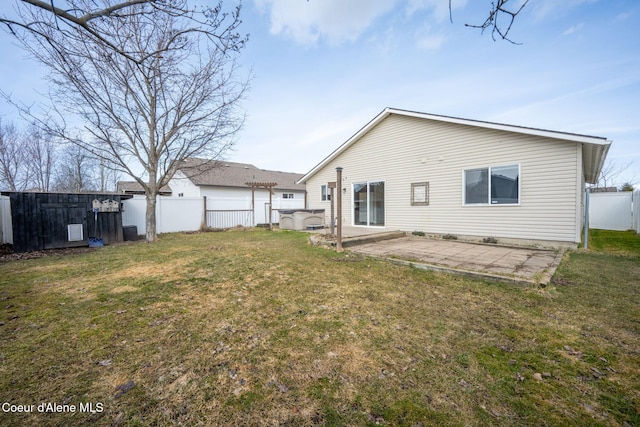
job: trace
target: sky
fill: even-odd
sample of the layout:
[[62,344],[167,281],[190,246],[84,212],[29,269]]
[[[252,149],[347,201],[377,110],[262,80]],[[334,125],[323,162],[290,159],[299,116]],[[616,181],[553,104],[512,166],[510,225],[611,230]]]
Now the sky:
[[[249,43],[238,59],[244,71],[252,74],[251,87],[241,105],[246,114],[246,122],[226,160],[254,164],[258,168],[306,173],[387,107],[493,122],[605,137],[613,141],[608,158],[620,166],[630,165],[618,180],[640,184],[640,3],[636,0],[531,0],[516,19],[509,35],[516,44],[492,38],[491,33],[468,27],[464,24],[481,24],[487,17],[491,0],[452,0],[452,24],[446,0],[244,0],[240,31],[250,35]],[[1,34],[0,88],[27,102],[47,90],[42,78],[44,71],[11,43],[7,33]],[[11,118],[11,107],[0,102],[0,113]]]

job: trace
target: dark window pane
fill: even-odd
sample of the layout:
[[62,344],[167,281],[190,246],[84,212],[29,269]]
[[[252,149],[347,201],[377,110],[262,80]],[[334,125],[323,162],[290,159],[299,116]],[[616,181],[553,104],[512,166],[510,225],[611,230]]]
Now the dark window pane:
[[367,183],[355,183],[354,186],[353,202],[354,206],[354,225],[367,225]]
[[519,203],[519,168],[516,164],[515,166],[495,167],[491,168],[491,204],[515,204]]
[[473,204],[488,203],[488,189],[489,185],[488,180],[488,169],[484,168],[485,169],[474,169],[465,171],[465,204]]
[[369,225],[380,226],[384,226],[384,182],[380,181],[381,182],[373,182],[369,183],[369,213],[370,211]]

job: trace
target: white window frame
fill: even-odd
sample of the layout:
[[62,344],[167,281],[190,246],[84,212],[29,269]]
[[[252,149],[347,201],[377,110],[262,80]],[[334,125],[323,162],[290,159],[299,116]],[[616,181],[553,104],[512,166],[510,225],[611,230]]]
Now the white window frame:
[[294,199],[294,193],[283,193],[282,195],[283,199]]
[[[522,172],[520,163],[507,164],[490,166],[483,166],[466,168],[462,170],[462,206],[520,206],[521,202],[521,190]],[[492,203],[491,198],[491,185],[492,169],[504,168],[507,167],[518,167],[518,203]],[[479,203],[466,203],[466,172],[473,170],[480,170],[482,169],[487,169],[488,175],[488,187],[487,189],[488,193],[487,202]]]
[[322,202],[327,202],[331,201],[331,199],[330,195],[331,195],[329,186],[326,184],[322,184],[321,187],[320,191],[321,199]]

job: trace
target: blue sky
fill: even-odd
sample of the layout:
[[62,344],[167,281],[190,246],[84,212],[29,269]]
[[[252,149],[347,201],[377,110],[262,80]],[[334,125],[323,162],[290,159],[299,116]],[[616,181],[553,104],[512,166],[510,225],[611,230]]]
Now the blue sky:
[[[241,31],[250,34],[250,42],[240,58],[242,66],[253,71],[252,87],[242,105],[247,114],[245,126],[227,160],[256,164],[260,168],[305,173],[386,107],[606,137],[614,142],[608,157],[619,164],[633,163],[621,180],[631,179],[640,184],[640,2],[633,0],[531,0],[517,19],[509,36],[520,45],[492,40],[491,35],[464,26],[484,22],[491,0],[453,0],[453,23],[449,22],[448,0],[244,0]],[[43,72],[20,51],[10,46],[5,33],[0,68],[3,89],[25,99],[35,98],[34,90],[47,91],[40,81]],[[8,112],[8,106],[0,105],[0,112]]]

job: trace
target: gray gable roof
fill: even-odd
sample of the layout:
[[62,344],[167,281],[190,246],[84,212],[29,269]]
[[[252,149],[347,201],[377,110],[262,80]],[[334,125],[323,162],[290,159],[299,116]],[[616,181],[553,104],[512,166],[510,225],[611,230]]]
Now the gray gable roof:
[[209,160],[194,158],[190,158],[185,160],[179,169],[197,186],[210,186],[237,187],[248,188],[246,182],[273,183],[278,183],[274,190],[281,190],[304,191],[307,187],[303,184],[296,183],[304,174],[275,171],[260,169],[251,164]]

